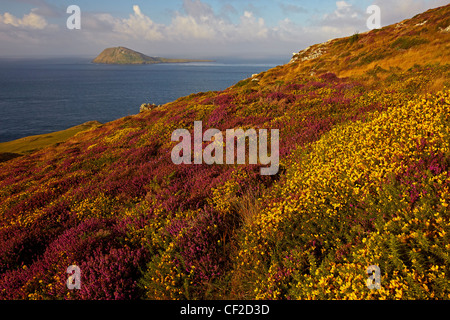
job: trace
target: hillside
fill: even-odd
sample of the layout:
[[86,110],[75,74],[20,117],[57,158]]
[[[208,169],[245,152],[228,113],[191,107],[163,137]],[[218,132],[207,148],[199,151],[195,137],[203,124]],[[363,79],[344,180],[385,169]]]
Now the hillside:
[[123,47],[115,47],[113,48],[108,48],[101,52],[92,62],[99,64],[127,64],[131,65],[146,64],[173,63],[179,63],[202,62],[212,62],[209,60],[203,60],[181,59],[170,59],[158,57],[150,57],[143,54],[127,48]]
[[388,70],[397,69],[407,70],[420,61],[426,61],[443,64],[449,63],[450,59],[447,53],[450,46],[449,39],[450,31],[448,27],[450,23],[450,17],[436,14],[436,10],[431,10],[396,24],[373,30],[360,34],[356,33],[350,37],[332,40],[322,44],[315,45],[301,51],[293,57],[292,62],[297,66],[289,69],[295,73],[300,72],[310,72],[314,73],[333,72],[342,77],[365,74],[377,68],[379,77],[383,73],[378,66]]
[[[0,164],[0,298],[7,299],[450,299],[450,102],[449,27],[450,8],[449,4],[383,29],[318,44],[295,55],[291,62],[246,79],[223,91],[193,94],[134,116],[129,116],[76,135],[65,142]],[[231,128],[279,129],[280,170],[276,176],[260,175],[260,165],[174,164],[170,154],[176,143],[171,140],[174,130],[183,128],[193,132],[195,121],[202,121],[204,129],[215,128],[223,132]],[[82,271],[81,290],[68,291],[66,287],[66,268],[76,264]],[[381,290],[367,289],[367,267],[377,265],[381,271]]]

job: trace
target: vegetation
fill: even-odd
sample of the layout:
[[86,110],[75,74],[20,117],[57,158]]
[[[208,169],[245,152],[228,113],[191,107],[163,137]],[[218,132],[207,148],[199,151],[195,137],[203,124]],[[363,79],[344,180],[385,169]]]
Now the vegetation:
[[349,38],[349,43],[352,44],[356,43],[357,41],[358,43],[359,38],[359,34],[358,32],[354,34]]
[[[64,142],[0,165],[0,299],[413,299],[450,299],[450,94],[449,35],[431,27],[449,15],[450,5],[427,12],[399,25],[360,35],[348,58],[339,58],[346,50],[350,40],[329,42],[327,51],[318,58],[277,67],[259,75],[259,81],[243,81],[224,91],[193,94],[150,111],[118,120],[79,134]],[[180,127],[193,131],[193,122],[203,120],[204,127],[224,130],[232,128],[280,129],[280,173],[275,176],[260,176],[258,165],[174,165],[171,160],[171,133]],[[434,40],[402,51],[390,47],[402,34],[417,32],[417,23],[425,20],[429,31],[421,33],[421,37]],[[66,287],[66,268],[78,264],[82,272],[81,290],[70,291]],[[386,56],[363,65],[345,59],[372,51],[371,46],[386,50]],[[381,290],[368,290],[366,270],[372,264],[381,268]],[[356,48],[360,43],[369,43],[366,47]],[[394,65],[399,58],[408,60]]]
[[137,65],[148,64],[171,63],[178,63],[201,62],[212,62],[209,60],[203,60],[181,59],[172,59],[157,57],[150,57],[143,54],[127,48],[123,47],[115,47],[113,48],[108,48],[103,51],[91,62],[99,64],[118,64]]
[[26,137],[12,141],[0,143],[0,156],[4,154],[5,160],[26,154],[28,154],[46,147],[63,142],[81,132],[98,127],[102,124],[96,121],[95,121],[91,121],[62,131]]

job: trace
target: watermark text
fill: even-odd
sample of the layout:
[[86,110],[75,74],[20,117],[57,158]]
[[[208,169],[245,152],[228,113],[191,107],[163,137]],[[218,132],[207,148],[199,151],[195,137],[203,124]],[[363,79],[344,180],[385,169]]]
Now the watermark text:
[[[171,140],[179,142],[172,150],[171,156],[173,163],[177,165],[184,164],[200,164],[204,163],[209,165],[216,164],[224,164],[224,158],[226,163],[230,165],[235,164],[258,164],[258,158],[261,165],[271,165],[267,167],[260,168],[261,175],[276,175],[279,170],[279,129],[274,129],[270,130],[270,154],[268,145],[269,135],[267,129],[249,129],[245,131],[242,129],[232,129],[226,130],[225,139],[221,130],[215,129],[208,129],[203,134],[203,126],[201,121],[195,121],[194,126],[193,149],[191,133],[185,129],[178,129],[173,132]],[[203,142],[210,142],[210,144],[203,148]],[[248,155],[246,150],[248,140]],[[224,149],[226,153],[224,157]]]

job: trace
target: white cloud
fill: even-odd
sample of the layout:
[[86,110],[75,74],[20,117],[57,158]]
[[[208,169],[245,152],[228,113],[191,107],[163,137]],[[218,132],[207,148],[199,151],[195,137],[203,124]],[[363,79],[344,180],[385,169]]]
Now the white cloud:
[[33,9],[29,14],[25,14],[21,19],[17,17],[6,11],[3,15],[0,13],[0,24],[10,25],[17,28],[22,28],[37,29],[42,30],[48,26],[46,19],[39,15],[34,12],[38,9]]
[[249,41],[253,39],[267,39],[269,31],[269,28],[265,26],[265,21],[263,18],[259,18],[255,17],[253,13],[246,10],[241,18],[241,22],[238,28],[238,38]]
[[206,16],[202,17],[196,19],[195,17],[187,15],[183,15],[177,14],[172,20],[171,25],[166,28],[167,38],[172,41],[177,40],[181,41],[198,40],[212,40],[217,39],[218,35],[215,29],[210,26],[211,21]]
[[[109,14],[99,14],[92,16],[97,19],[101,22],[111,24],[113,32],[120,36],[130,37],[135,39],[150,40],[159,40],[163,39],[163,35],[160,31],[161,26],[152,21],[149,17],[142,13],[141,8],[137,5],[133,5],[133,14],[130,14],[128,19],[124,19],[116,18]],[[94,24],[96,23],[90,22]]]
[[[176,12],[172,20],[170,25],[166,26],[167,39],[178,40],[206,40],[214,42],[221,43],[228,41],[233,42],[244,42],[267,38],[268,34],[268,29],[265,25],[264,19],[255,17],[254,13],[249,11],[245,11],[237,23],[233,23],[227,18],[226,9],[224,15],[216,14],[211,6],[199,0],[184,0],[183,5],[184,12]],[[232,9],[228,8],[228,11]]]
[[85,26],[92,28],[87,32],[96,32],[107,25],[115,32],[114,37],[125,39],[137,39],[153,41],[163,41],[170,42],[209,41],[221,43],[225,41],[239,42],[248,41],[254,41],[267,38],[269,34],[269,28],[267,27],[263,18],[256,17],[253,12],[245,11],[237,23],[233,23],[224,16],[216,14],[210,5],[197,0],[185,0],[182,13],[179,11],[175,12],[170,23],[166,25],[154,23],[149,16],[145,15],[137,5],[133,6],[133,14],[130,14],[129,18],[123,19],[117,18],[109,14],[100,14],[88,15]]

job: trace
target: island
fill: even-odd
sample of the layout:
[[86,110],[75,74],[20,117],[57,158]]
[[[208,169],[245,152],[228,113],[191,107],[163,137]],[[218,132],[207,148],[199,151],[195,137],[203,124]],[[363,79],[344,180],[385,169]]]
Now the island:
[[111,64],[134,65],[152,64],[169,63],[181,63],[204,62],[215,62],[211,60],[204,60],[182,59],[172,59],[157,57],[151,57],[125,47],[114,47],[105,49],[102,53],[95,58],[92,62],[98,64]]

